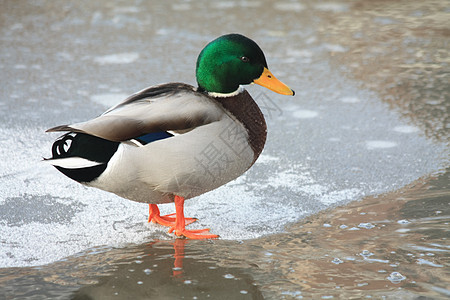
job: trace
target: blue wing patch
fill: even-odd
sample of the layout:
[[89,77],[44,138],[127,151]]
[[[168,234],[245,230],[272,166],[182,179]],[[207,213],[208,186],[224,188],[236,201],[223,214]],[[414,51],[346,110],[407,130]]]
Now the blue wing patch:
[[167,132],[163,131],[161,132],[159,132],[149,133],[136,138],[136,140],[140,142],[142,145],[146,145],[147,144],[155,141],[160,140],[167,138],[174,136],[173,135]]

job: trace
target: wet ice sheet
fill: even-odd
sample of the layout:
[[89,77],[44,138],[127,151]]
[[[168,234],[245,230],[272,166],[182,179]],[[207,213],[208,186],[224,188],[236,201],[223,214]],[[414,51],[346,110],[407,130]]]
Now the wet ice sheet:
[[[196,32],[195,23],[177,25],[173,18],[166,22],[164,16],[158,21],[158,15],[132,17],[144,10],[111,5],[112,13],[101,11],[108,8],[93,7],[89,28],[79,29],[84,19],[68,6],[62,7],[67,16],[39,14],[33,6],[28,18],[16,18],[10,27],[2,29],[1,69],[3,87],[0,100],[0,174],[1,180],[0,201],[0,266],[38,265],[51,262],[97,245],[117,246],[127,243],[141,243],[155,238],[172,239],[165,228],[146,223],[147,206],[122,199],[114,195],[82,186],[68,179],[53,168],[41,162],[41,157],[50,155],[51,142],[58,135],[42,133],[46,128],[69,122],[83,121],[100,113],[130,93],[152,84],[184,78],[193,82],[193,65],[202,45],[217,34],[208,31],[208,36]],[[254,29],[252,36],[262,45],[273,73],[297,91],[297,97],[282,97],[260,87],[249,88],[262,107],[269,125],[269,136],[265,151],[252,169],[242,177],[226,186],[186,203],[186,215],[198,217],[200,221],[191,227],[208,227],[223,239],[247,239],[282,231],[285,225],[322,209],[400,187],[445,165],[445,146],[430,142],[413,126],[388,109],[375,95],[357,88],[353,82],[345,80],[328,66],[324,53],[334,52],[345,53],[348,47],[333,43],[319,43],[308,24],[304,24],[301,33],[296,26],[292,32]],[[273,6],[276,11],[300,13],[305,10],[303,5],[280,3]],[[161,213],[173,213],[174,205],[161,205]],[[318,7],[322,10],[345,10],[344,6],[328,6]],[[163,24],[153,30],[147,24],[151,20]],[[44,48],[41,43],[47,36],[53,37]],[[166,68],[164,62],[178,68]],[[175,8],[189,9],[189,5]]]

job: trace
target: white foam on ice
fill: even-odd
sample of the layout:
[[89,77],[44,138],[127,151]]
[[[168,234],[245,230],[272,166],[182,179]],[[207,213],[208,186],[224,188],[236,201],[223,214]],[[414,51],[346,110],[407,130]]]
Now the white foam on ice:
[[401,133],[412,133],[419,132],[419,128],[415,126],[405,125],[400,125],[402,126],[397,126],[392,129],[395,131]]
[[340,53],[348,51],[344,46],[337,44],[332,44],[326,43],[328,44],[324,44],[325,47],[328,51],[333,52],[340,52]]
[[314,7],[319,10],[325,11],[336,12],[344,12],[348,10],[348,5],[343,3],[336,3],[331,2],[327,3],[318,3],[314,4]]
[[305,6],[299,3],[287,2],[278,2],[273,5],[276,10],[292,12],[299,12],[304,10],[305,8]]
[[397,146],[397,143],[392,141],[374,140],[370,141],[366,141],[366,145],[367,149],[371,150],[376,149],[383,149],[392,148]]
[[303,109],[299,110],[297,110],[292,113],[293,117],[301,119],[308,119],[317,117],[320,114],[316,111]]
[[94,57],[94,62],[95,62],[101,65],[116,64],[125,64],[132,63],[139,59],[140,56],[139,53],[134,52],[131,52],[127,53],[120,53],[101,56]]
[[356,103],[360,102],[360,99],[356,97],[350,96],[348,97],[344,97],[340,99],[341,102],[346,103]]

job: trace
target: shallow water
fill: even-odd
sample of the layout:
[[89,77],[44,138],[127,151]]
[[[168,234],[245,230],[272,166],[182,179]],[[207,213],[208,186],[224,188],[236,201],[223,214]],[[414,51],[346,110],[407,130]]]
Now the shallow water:
[[[2,84],[0,95],[0,175],[2,179],[0,197],[0,295],[7,299],[174,299],[290,299],[309,298],[442,299],[450,297],[448,225],[450,220],[449,163],[449,34],[446,20],[450,19],[450,8],[446,1],[413,1],[389,3],[384,1],[290,2],[249,1],[241,2],[137,2],[131,1],[58,3],[50,1],[19,1],[2,3],[0,65]],[[214,37],[230,32],[240,32],[254,38],[263,49],[272,72],[298,92],[296,97],[286,98],[254,86],[248,88],[265,113],[269,129],[267,147],[253,168],[233,183],[186,203],[186,212],[201,219],[198,226],[207,226],[222,238],[214,241],[175,240],[163,228],[146,223],[146,206],[75,184],[38,160],[48,155],[54,136],[42,133],[46,128],[95,116],[133,92],[148,85],[170,81],[194,82],[195,59],[200,49]],[[173,205],[162,205],[162,213],[172,212]]]

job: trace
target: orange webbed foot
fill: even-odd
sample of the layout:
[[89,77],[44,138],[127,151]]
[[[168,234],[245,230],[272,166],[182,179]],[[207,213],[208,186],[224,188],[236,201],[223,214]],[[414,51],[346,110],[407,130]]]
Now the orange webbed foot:
[[176,220],[175,225],[170,228],[169,233],[173,233],[177,236],[182,236],[191,239],[212,239],[220,237],[214,234],[210,234],[208,229],[187,230],[185,227],[186,224],[184,214],[184,198],[179,196],[175,196],[174,200],[176,209]]
[[[171,227],[175,226],[176,222],[176,217],[173,216],[177,215],[175,213],[161,216],[160,213],[159,209],[156,204],[149,204],[149,215],[148,222],[151,222],[159,224],[164,226]],[[185,218],[185,225],[188,225],[193,223],[198,220],[195,218]]]
[[214,234],[209,233],[209,229],[205,229],[189,230],[184,227],[198,220],[195,218],[184,218],[184,198],[179,196],[175,196],[174,199],[176,210],[176,214],[170,214],[162,216],[161,217],[160,212],[156,204],[149,204],[149,217],[148,222],[153,222],[165,226],[170,227],[169,234],[173,232],[176,236],[189,238],[190,239],[212,239],[219,238],[219,236]]
[[[169,234],[173,232],[176,236],[181,237],[185,237],[191,239],[212,239],[219,238],[219,235],[211,234],[210,235],[209,230],[208,228],[204,229],[191,230],[183,229],[178,229],[178,231],[175,227],[171,227],[169,230]],[[208,232],[208,235],[203,233]]]

